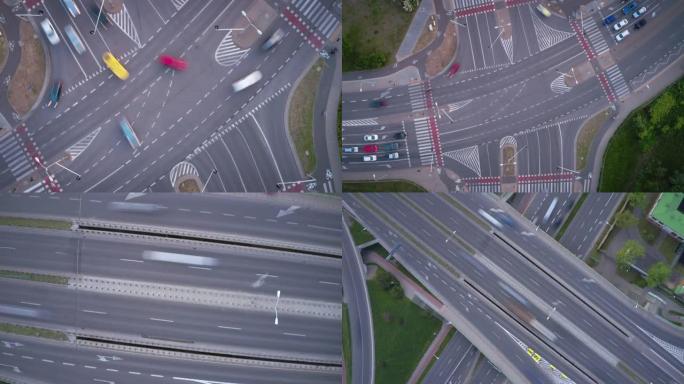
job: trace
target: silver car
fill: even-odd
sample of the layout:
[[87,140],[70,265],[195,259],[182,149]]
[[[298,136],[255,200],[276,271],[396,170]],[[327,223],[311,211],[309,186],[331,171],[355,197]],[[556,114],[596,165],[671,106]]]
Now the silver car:
[[41,28],[44,32],[49,41],[52,45],[57,45],[60,41],[60,39],[53,26],[49,19],[45,18],[40,24]]
[[78,35],[76,31],[71,24],[67,24],[64,29],[65,33],[77,52],[81,54],[85,52],[85,47]]
[[253,85],[257,82],[261,80],[262,76],[261,72],[257,70],[253,72],[241,79],[237,81],[232,84],[233,90],[234,92],[238,92],[248,87]]

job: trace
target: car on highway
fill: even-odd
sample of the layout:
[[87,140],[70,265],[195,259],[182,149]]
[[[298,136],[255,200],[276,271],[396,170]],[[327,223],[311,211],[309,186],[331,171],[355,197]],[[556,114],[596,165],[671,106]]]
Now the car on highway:
[[355,146],[353,147],[343,147],[343,153],[357,153],[359,152],[359,148]]
[[641,19],[634,24],[634,29],[637,30],[641,28],[647,24],[647,21],[645,19]]
[[603,24],[607,26],[608,26],[616,20],[616,17],[613,15],[609,15],[603,20]]
[[363,156],[363,161],[366,162],[372,162],[377,160],[377,156],[375,155],[367,155]]
[[80,54],[84,53],[86,49],[82,41],[74,28],[71,24],[67,24],[64,28],[65,33],[79,55]]
[[393,137],[396,139],[405,139],[406,137],[406,133],[402,131],[403,132],[399,132],[395,133]]
[[[98,25],[100,25],[103,29],[107,29],[109,26],[109,20],[104,10],[100,11],[100,7],[96,6],[98,5],[92,4],[90,8],[90,12],[93,18],[93,21],[98,21]],[[99,16],[99,21],[98,19]]]
[[125,80],[129,77],[129,73],[126,69],[116,58],[111,52],[106,52],[102,54],[102,58],[107,67],[121,80]]
[[239,80],[233,83],[232,86],[234,92],[238,92],[243,90],[253,85],[262,79],[262,73],[258,70],[251,73]]
[[615,36],[616,41],[619,42],[623,40],[630,34],[629,31],[630,30],[624,30],[624,31],[620,33]]
[[163,54],[159,56],[159,62],[163,65],[172,69],[177,70],[183,71],[183,70],[187,69],[187,62],[184,60],[167,54]]
[[371,102],[371,107],[376,108],[384,107],[387,106],[387,101],[382,99],[376,99]]
[[399,157],[399,153],[397,152],[392,153],[388,154],[388,159],[398,159]]
[[55,81],[50,92],[48,104],[47,104],[49,107],[56,108],[57,105],[61,97],[62,89],[62,81],[58,80],[56,81]]
[[364,135],[363,140],[367,142],[377,141],[378,139],[378,135],[376,134],[366,134],[368,135]]
[[613,29],[616,31],[618,31],[629,23],[627,19],[623,19],[613,25]]
[[545,7],[541,4],[538,4],[536,8],[540,13],[546,17],[550,17],[551,15],[550,11]]
[[363,152],[368,153],[374,153],[378,151],[378,145],[372,144],[370,145],[365,145],[363,148]]
[[636,2],[635,1],[631,1],[630,3],[625,6],[622,10],[623,14],[627,15],[631,13],[637,6]]
[[61,1],[63,5],[71,15],[74,18],[80,15],[80,11],[76,4],[75,4],[74,0],[61,0]]
[[49,19],[45,18],[40,24],[41,28],[46,35],[46,36],[51,44],[54,45],[58,44],[60,41],[60,39],[57,33]]
[[284,31],[280,28],[278,28],[261,46],[262,51],[263,50],[268,50],[272,48],[278,44],[282,39],[284,36]]
[[447,75],[447,77],[451,78],[452,77],[457,73],[460,68],[460,64],[459,63],[456,63],[452,64]]
[[638,18],[646,12],[646,7],[641,7],[639,10],[635,11],[632,15],[634,19],[636,19]]

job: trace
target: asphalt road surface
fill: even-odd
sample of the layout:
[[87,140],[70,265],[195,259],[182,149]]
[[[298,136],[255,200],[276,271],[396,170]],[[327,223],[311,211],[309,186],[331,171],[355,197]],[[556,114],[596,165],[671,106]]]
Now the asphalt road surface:
[[610,219],[615,212],[619,205],[623,200],[623,194],[605,193],[589,193],[582,206],[578,211],[574,219],[568,226],[559,242],[574,254],[583,258],[592,250],[596,241],[608,224]]

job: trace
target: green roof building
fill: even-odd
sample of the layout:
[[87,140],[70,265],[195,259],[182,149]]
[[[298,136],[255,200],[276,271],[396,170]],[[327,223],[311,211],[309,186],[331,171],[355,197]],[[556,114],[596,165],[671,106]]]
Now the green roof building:
[[684,193],[661,193],[656,203],[653,207],[649,215],[649,219],[660,227],[666,232],[681,242],[684,241]]

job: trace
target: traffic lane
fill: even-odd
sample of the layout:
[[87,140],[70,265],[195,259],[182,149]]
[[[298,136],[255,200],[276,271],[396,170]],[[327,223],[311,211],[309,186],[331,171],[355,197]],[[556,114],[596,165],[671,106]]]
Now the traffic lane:
[[[424,383],[429,384],[439,384],[452,382],[453,373],[460,367],[467,354],[471,349],[475,349],[471,343],[467,340],[463,334],[457,332],[442,351],[439,357],[425,377]],[[458,380],[456,382],[462,382]]]
[[357,253],[349,230],[345,230],[343,241],[343,282],[348,303],[350,327],[351,333],[352,361],[346,363],[352,365],[352,383],[369,384],[373,381],[374,370],[373,329],[372,316],[370,312],[370,305],[362,263],[360,257]]
[[[3,348],[5,362],[9,365],[17,366],[22,373],[15,376],[18,380],[41,380],[48,382],[93,383],[94,379],[107,380],[118,382],[133,380],[137,383],[157,383],[162,379],[181,384],[187,382],[181,378],[200,380],[221,381],[226,380],[255,383],[286,383],[339,383],[340,373],[334,371],[327,373],[305,368],[298,369],[270,367],[251,364],[225,363],[159,356],[147,354],[102,349],[62,342],[56,342],[13,335],[7,335],[2,338],[13,346]],[[9,375],[13,368],[0,366],[0,375]]]
[[525,376],[530,383],[538,382],[540,375],[546,375],[535,366],[527,355],[527,351],[520,353],[521,346],[517,341],[531,348],[547,359],[553,357],[555,366],[563,372],[571,376],[576,383],[585,382],[573,366],[558,358],[546,346],[539,344],[535,338],[519,328],[511,319],[491,310],[488,304],[483,303],[474,308],[473,300],[479,304],[479,300],[457,282],[453,282],[453,277],[442,270],[433,266],[431,260],[423,261],[425,257],[424,253],[415,249],[410,243],[399,242],[402,236],[388,225],[387,221],[378,217],[362,204],[359,194],[345,194],[344,199],[368,230],[378,238],[384,246],[392,247],[398,244],[402,245],[401,250],[396,253],[398,259],[411,271],[421,272],[414,275],[434,293],[471,322],[471,324],[478,324],[477,328],[482,330],[482,337],[488,338],[489,345],[496,345],[497,349],[515,361],[519,367],[519,372]]
[[[592,277],[585,271],[577,269],[577,265],[566,260],[559,249],[553,248],[551,244],[535,236],[521,236],[517,233],[511,233],[512,228],[505,228],[501,230],[511,239],[515,239],[518,245],[524,249],[527,247],[534,248],[534,252],[527,253],[538,260],[538,255],[545,255],[542,259],[537,261],[554,271],[556,275],[560,277],[563,285],[569,287],[575,292],[580,292],[585,299],[601,309],[603,313],[609,313],[614,320],[620,321],[620,325],[625,329],[627,329],[642,342],[651,347],[652,351],[660,349],[656,345],[655,341],[644,335],[642,330],[646,329],[654,335],[675,345],[682,345],[681,335],[676,335],[661,327],[661,325],[637,311],[630,305],[626,305],[617,297],[613,297],[614,292],[608,292],[595,289],[596,285]],[[460,202],[466,204],[471,211],[477,207],[485,209],[496,208],[501,208],[500,203],[495,200],[478,196],[464,196],[459,197]],[[669,354],[662,354],[658,356],[668,362],[671,367],[678,367],[681,363]],[[638,324],[633,320],[637,318],[642,320]],[[547,256],[554,254],[558,256],[551,258]],[[517,228],[524,227],[522,222]],[[673,375],[672,370],[668,374]]]
[[252,353],[268,353],[282,358],[295,357],[340,361],[341,336],[339,332],[340,320],[295,316],[279,313],[279,324],[274,326],[274,314],[138,298],[89,292],[81,290],[77,292],[69,288],[38,286],[34,284],[12,281],[2,281],[0,285],[5,293],[0,303],[12,307],[13,311],[4,311],[3,316],[16,321],[33,321],[48,327],[55,325],[95,332],[110,332],[146,338],[205,344],[215,349]]
[[[481,267],[477,270],[471,267],[472,259],[469,263],[463,261],[469,257],[460,248],[455,252],[449,250],[447,242],[441,242],[442,234],[436,234],[428,230],[433,225],[416,214],[412,214],[411,208],[396,200],[392,202],[394,195],[388,195],[378,199],[373,199],[376,205],[385,207],[386,212],[393,216],[395,212],[409,212],[405,222],[409,222],[416,228],[422,228],[422,231],[413,231],[418,237],[422,238],[425,244],[432,244],[432,248],[441,254],[459,268],[465,274],[487,290],[492,297],[517,300],[498,286],[491,284],[499,279],[489,271]],[[502,269],[510,271],[517,269],[513,274],[519,282],[545,302],[552,303],[562,297],[564,293],[550,288],[551,284],[545,284],[543,291],[532,273],[525,268],[518,267],[516,262],[507,261],[507,265],[499,265]],[[622,343],[622,339],[616,335],[593,328],[597,325],[586,321],[591,315],[563,300],[564,307],[558,307],[558,313],[565,312],[564,316],[569,319],[582,319],[589,326],[583,331],[595,340],[600,340],[608,341],[617,348],[628,350],[629,346]],[[443,216],[453,217],[454,212],[449,212],[450,207],[445,204],[441,204],[434,196],[421,196],[424,194],[406,194],[406,198],[412,200],[432,215],[438,220]],[[485,241],[475,245],[478,234],[461,227],[456,227],[456,232],[467,239],[474,239],[468,242],[485,255],[496,254],[497,260],[489,259],[496,263],[507,260],[501,259],[507,252],[490,241]],[[602,379],[614,380],[619,377],[621,372],[610,365],[599,362],[601,354],[588,358],[595,352],[590,348],[588,354],[586,350],[581,354],[585,358],[584,365],[593,372],[611,375]],[[544,325],[567,343],[581,346],[585,343],[562,325],[554,321]],[[526,303],[522,303],[530,315],[537,319],[542,319],[547,315],[535,306],[531,308]],[[507,307],[506,300],[500,301]],[[547,342],[554,343],[555,339]],[[653,367],[644,367],[648,369]]]
[[11,213],[80,217],[90,219],[126,222],[147,225],[168,226],[234,234],[246,236],[272,239],[289,243],[296,242],[339,249],[339,234],[340,230],[339,215],[330,210],[339,200],[332,199],[325,202],[312,197],[310,206],[303,205],[307,201],[298,199],[291,201],[281,198],[275,198],[270,202],[264,197],[243,194],[194,197],[182,197],[177,194],[139,196],[127,201],[161,205],[168,208],[149,214],[112,210],[109,204],[114,201],[124,201],[124,195],[90,194],[85,199],[71,193],[57,196],[35,195],[13,195],[0,199],[0,211]]
[[76,256],[78,245],[78,239],[76,233],[64,231],[26,231],[10,227],[0,226],[0,264],[4,268],[32,269],[71,274],[76,273]]
[[[587,197],[574,218],[569,224],[565,233],[559,242],[573,253],[579,256],[583,257],[590,251],[593,246],[593,242],[596,237],[608,223],[610,216],[614,209],[622,200],[622,194],[590,193]],[[591,234],[591,241],[587,241]]]

